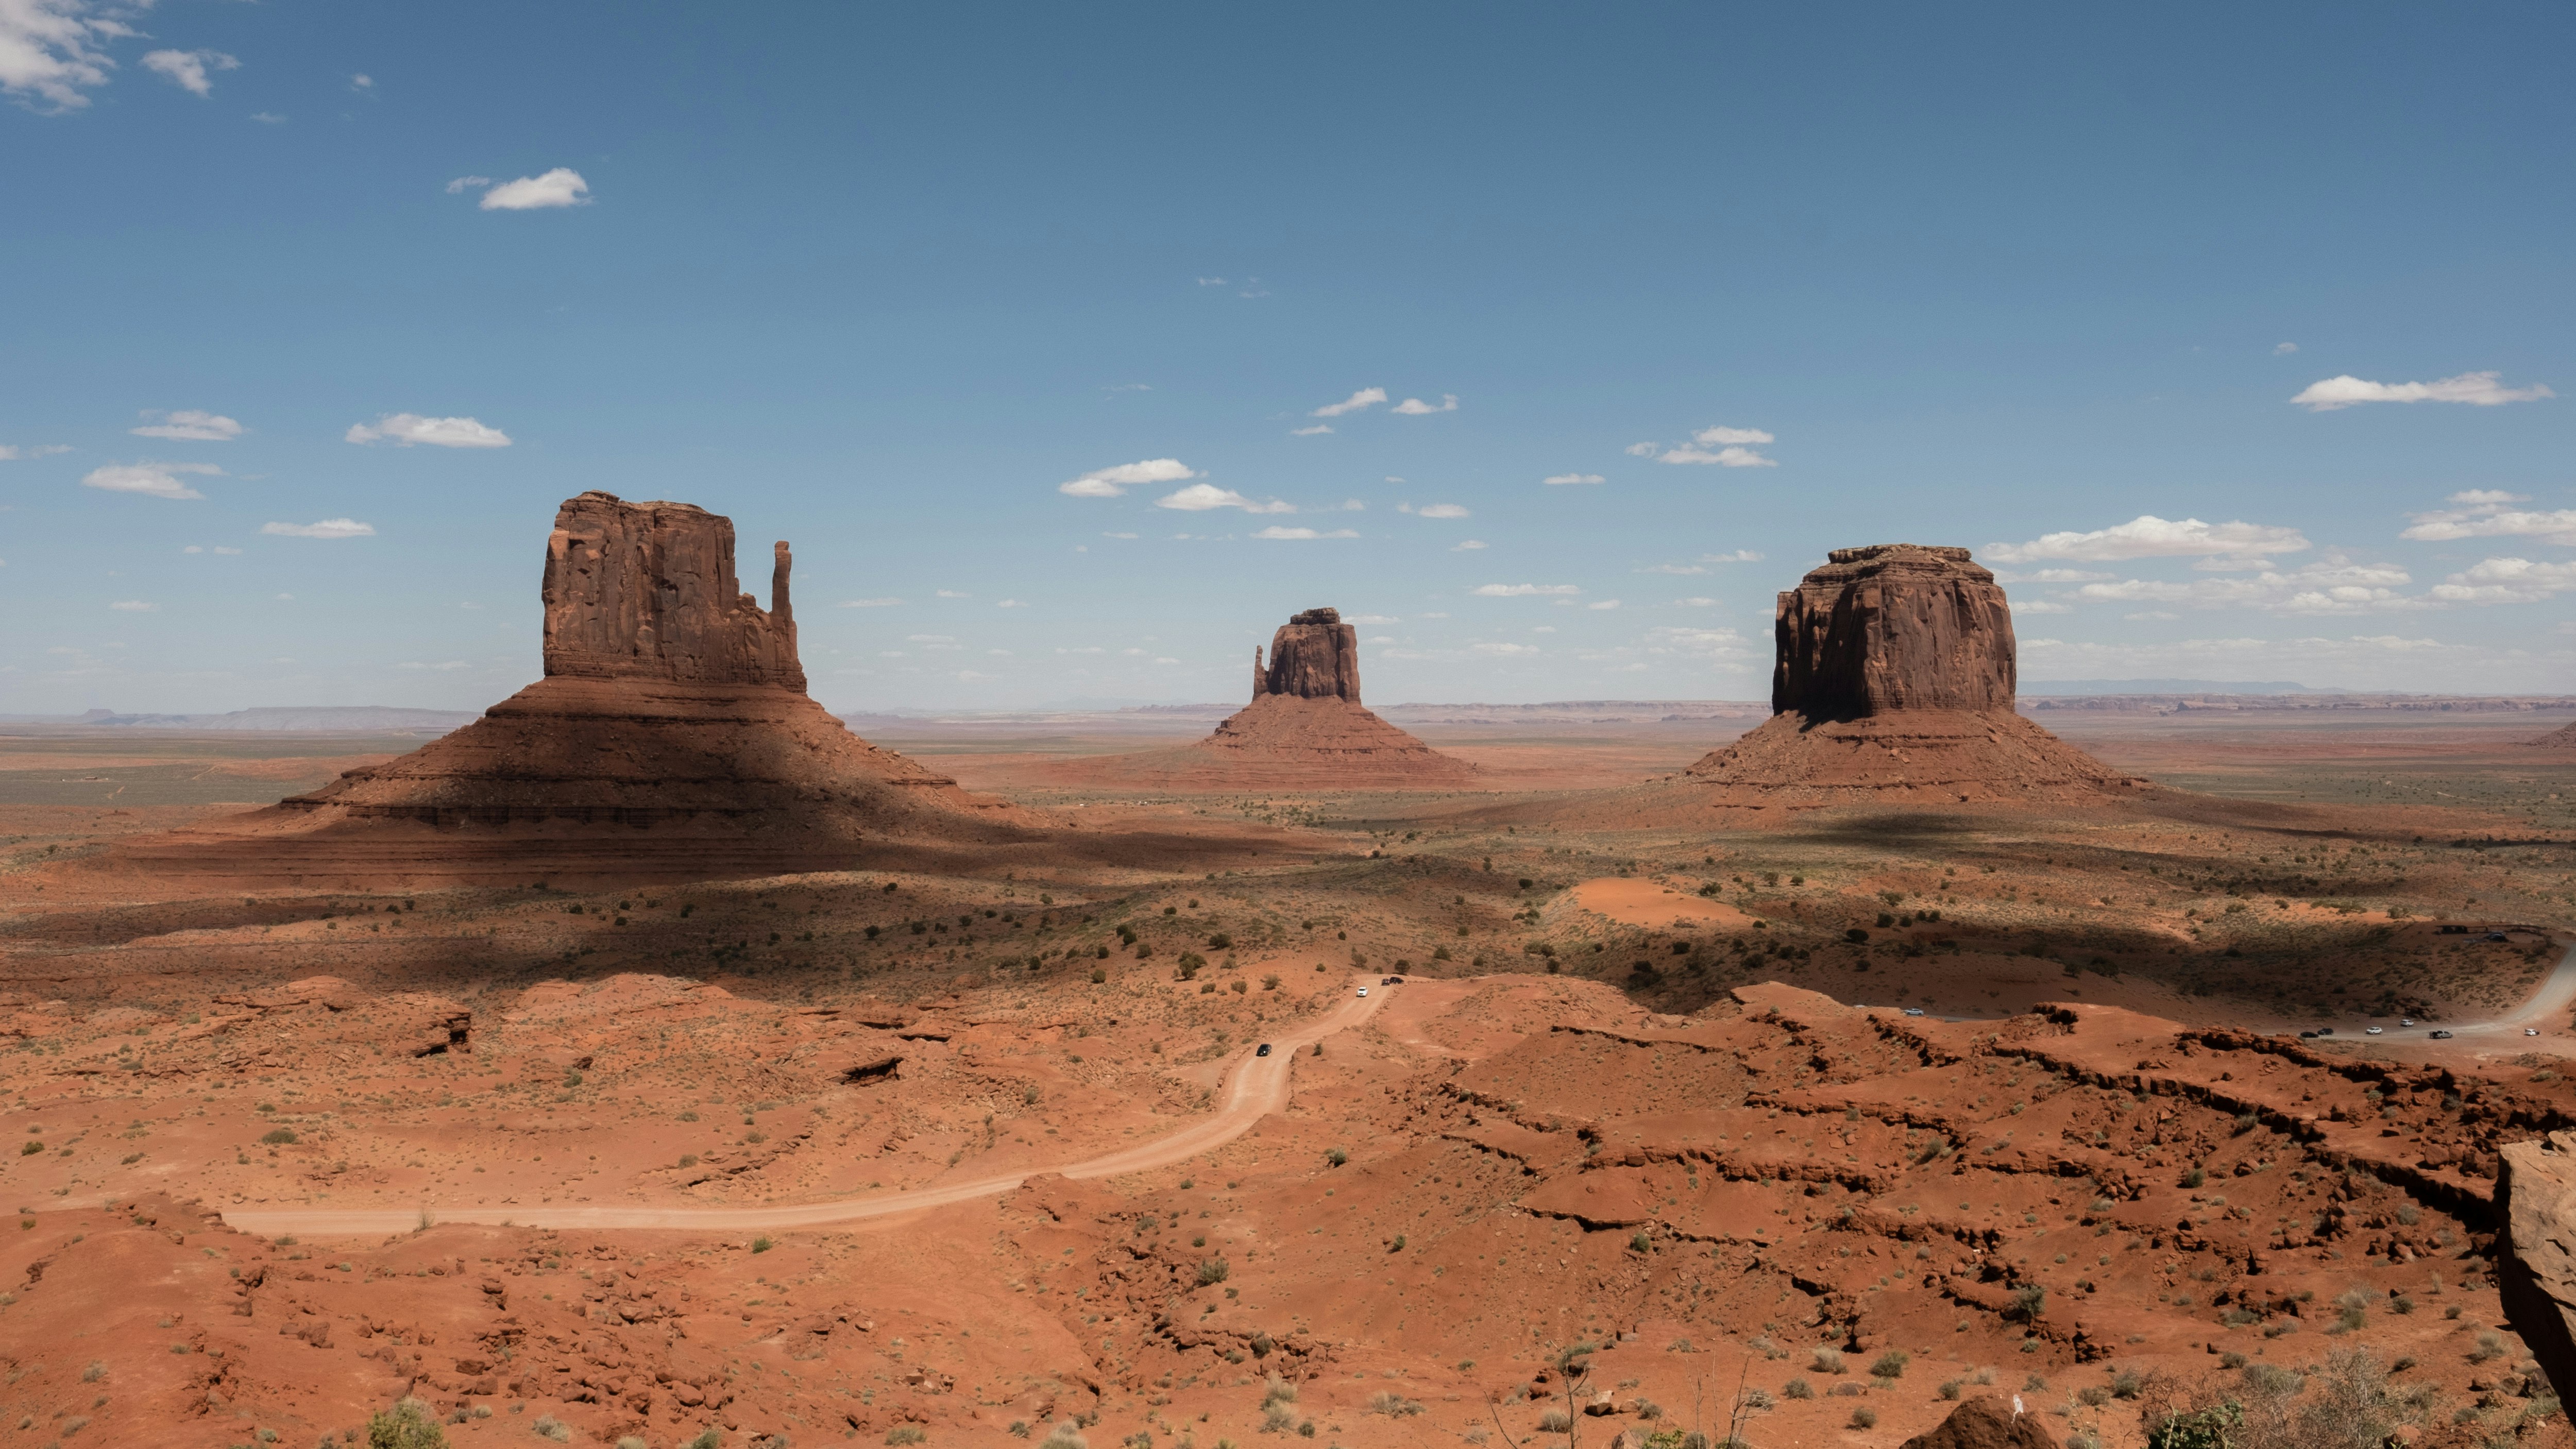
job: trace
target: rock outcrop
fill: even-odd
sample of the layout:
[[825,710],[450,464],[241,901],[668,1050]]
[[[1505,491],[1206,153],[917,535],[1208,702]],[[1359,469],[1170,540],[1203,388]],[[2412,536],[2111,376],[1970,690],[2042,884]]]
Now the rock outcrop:
[[2499,1254],[2498,1290],[2509,1322],[2542,1367],[2563,1403],[2576,1393],[2576,1133],[2558,1131],[2541,1138],[2502,1145],[2496,1199],[2506,1218],[2511,1252]]
[[150,869],[338,888],[609,879],[633,882],[850,867],[888,852],[990,845],[1029,835],[1024,812],[961,792],[953,782],[858,737],[806,695],[788,594],[789,545],[776,544],[770,609],[737,590],[731,521],[684,503],[630,503],[593,491],[564,502],[548,540],[543,575],[545,677],[430,745],[241,818],[123,848],[128,863]]
[[1896,544],[1839,550],[1776,601],[1773,719],[1688,768],[1682,782],[1696,788],[1697,807],[1799,810],[1853,804],[1949,805],[1984,802],[2101,800],[2139,793],[2146,783],[2108,767],[2015,713],[2016,645],[2002,587],[1961,548]]
[[1474,789],[1482,784],[1476,767],[1437,751],[1361,706],[1357,631],[1329,607],[1299,612],[1275,632],[1265,667],[1259,648],[1254,650],[1251,701],[1203,740],[1191,745],[1070,763],[1050,772],[1055,783],[1187,791],[1236,790]]
[[2576,723],[2571,723],[2525,742],[2529,746],[2548,749],[2576,749]]

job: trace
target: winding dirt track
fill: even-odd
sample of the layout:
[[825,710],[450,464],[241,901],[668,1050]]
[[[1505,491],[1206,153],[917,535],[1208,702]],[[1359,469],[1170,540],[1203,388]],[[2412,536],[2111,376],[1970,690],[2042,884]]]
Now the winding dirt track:
[[[435,1222],[510,1224],[544,1228],[734,1230],[798,1228],[889,1216],[996,1195],[1016,1188],[1029,1177],[1052,1171],[1074,1178],[1097,1178],[1173,1165],[1239,1137],[1265,1116],[1284,1109],[1291,1095],[1290,1070],[1301,1048],[1368,1020],[1386,998],[1382,993],[1365,999],[1350,995],[1331,1012],[1272,1038],[1273,1055],[1262,1059],[1245,1050],[1228,1071],[1222,1103],[1212,1117],[1142,1144],[1056,1168],[1042,1168],[952,1182],[884,1195],[796,1205],[724,1207],[423,1205],[419,1208],[307,1209],[240,1209],[221,1214],[228,1226],[267,1237],[285,1233],[351,1236],[401,1233],[421,1226],[424,1211]],[[1375,978],[1352,977],[1350,987],[1375,986]]]

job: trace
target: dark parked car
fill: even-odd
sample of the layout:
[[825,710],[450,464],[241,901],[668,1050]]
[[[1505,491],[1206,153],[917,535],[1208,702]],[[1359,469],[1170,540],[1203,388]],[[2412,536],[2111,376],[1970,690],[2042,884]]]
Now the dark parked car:
[[2443,1040],[2452,1039],[2454,1034],[2448,1029],[2437,1029],[2429,1033],[2430,1039]]
[[1257,1047],[1256,1056],[1263,1057],[1269,1056],[1272,1051],[1272,1046],[1268,1043],[1262,1043]]

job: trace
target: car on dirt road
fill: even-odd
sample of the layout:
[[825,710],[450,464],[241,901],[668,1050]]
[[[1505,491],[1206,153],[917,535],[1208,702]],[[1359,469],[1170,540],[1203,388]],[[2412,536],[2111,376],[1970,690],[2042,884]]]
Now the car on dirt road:
[[1258,1045],[1256,1052],[1256,1057],[1266,1057],[1272,1054],[1272,1044],[1264,1042]]
[[2436,1029],[2429,1033],[2430,1039],[2439,1040],[2448,1040],[2453,1038],[2454,1033],[2446,1029]]
[[1368,988],[1364,986],[1358,988],[1357,993],[1358,997],[1365,998],[1368,994]]

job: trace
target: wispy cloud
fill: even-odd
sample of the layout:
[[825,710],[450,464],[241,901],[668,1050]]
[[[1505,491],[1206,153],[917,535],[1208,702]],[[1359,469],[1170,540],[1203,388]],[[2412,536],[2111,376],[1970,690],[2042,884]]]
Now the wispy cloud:
[[222,470],[213,465],[184,463],[176,464],[143,463],[132,465],[109,465],[94,470],[81,480],[82,486],[113,492],[132,493],[176,500],[202,499],[204,495],[177,475],[221,476]]
[[1551,486],[1598,485],[1606,483],[1604,475],[1584,473],[1565,473],[1544,477],[1543,484]]
[[2278,344],[2272,349],[2273,355],[2278,356],[2295,354],[2300,350],[2297,343],[2284,341]]
[[1739,549],[1731,552],[1716,554],[1705,554],[1700,557],[1700,562],[1718,564],[1763,561],[1765,556],[1759,552],[1747,549]]
[[345,442],[366,445],[387,440],[404,447],[422,445],[466,449],[498,448],[512,446],[512,440],[505,432],[486,426],[473,417],[429,417],[407,413],[380,416],[376,423],[352,425],[344,435]]
[[2465,373],[2431,382],[2384,384],[2344,374],[2313,383],[2290,401],[2318,412],[2338,410],[2364,403],[2435,401],[2490,406],[2555,397],[2550,387],[2538,384],[2514,390],[2501,386],[2499,370]]
[[2044,568],[2027,572],[1997,571],[1995,576],[1999,583],[2036,583],[2053,584],[2094,582],[2111,578],[2111,574],[2089,570],[2054,568]]
[[1273,525],[1259,530],[1250,536],[1257,539],[1274,540],[1304,540],[1356,538],[1360,536],[1355,530],[1345,529],[1322,531],[1304,527],[1290,527]]
[[1493,657],[1526,657],[1542,652],[1537,646],[1512,642],[1478,642],[1469,646],[1473,653]]
[[0,461],[29,460],[57,455],[74,451],[70,446],[52,445],[12,446],[0,444]]
[[1069,496],[1092,498],[1122,497],[1128,488],[1196,478],[1202,475],[1173,458],[1157,458],[1098,469],[1058,485],[1058,492]]
[[1776,461],[1747,447],[1735,446],[1724,447],[1712,452],[1695,445],[1687,445],[1656,454],[1656,461],[1668,464],[1699,464],[1733,468],[1777,466]]
[[1582,606],[1590,610],[1597,611],[1615,610],[1623,606],[1621,600],[1613,598],[1593,602]]
[[1027,607],[1024,602],[1011,598],[1006,598],[996,602],[995,607],[1003,609],[1015,609]]
[[1693,441],[1704,446],[1745,445],[1768,445],[1776,442],[1775,435],[1757,428],[1740,428],[1725,426],[1715,426],[1694,432]]
[[1543,585],[1525,583],[1519,584],[1504,584],[1496,583],[1479,586],[1472,591],[1476,596],[1487,597],[1564,596],[1580,595],[1583,591],[1580,587],[1571,584]]
[[2452,508],[2409,515],[2416,521],[2400,535],[2409,540],[2443,541],[2477,537],[2528,536],[2553,545],[2576,545],[2576,508],[2536,511],[2515,509],[2511,505],[2530,501],[2526,496],[2493,490],[2470,490],[2448,496]]
[[372,525],[345,517],[320,520],[310,524],[270,522],[264,524],[260,531],[265,535],[321,539],[339,539],[375,536],[377,531]]
[[1682,575],[1703,575],[1709,572],[1707,568],[1691,564],[1674,564],[1666,563],[1642,567],[1634,572],[1653,574]]
[[[533,177],[524,177],[491,186],[481,198],[478,209],[518,211],[582,206],[590,203],[589,185],[579,173],[569,168],[558,167]],[[459,178],[467,185],[484,183],[484,178]],[[463,190],[465,186],[452,181],[448,188],[451,193]]]
[[2147,514],[2126,523],[2089,532],[2059,531],[2022,544],[1991,543],[1984,552],[1989,559],[2012,564],[2049,559],[2100,562],[2152,557],[2203,555],[2253,559],[2307,550],[2311,545],[2297,529],[2235,521],[2212,525],[2193,518],[2171,521]]
[[112,602],[107,606],[111,611],[136,613],[147,612],[157,612],[160,606],[156,603],[142,600],[121,600]]
[[1369,407],[1385,403],[1388,397],[1386,390],[1381,387],[1369,387],[1357,391],[1344,401],[1316,408],[1308,415],[1316,417],[1336,417],[1364,410]]
[[467,190],[492,186],[492,178],[478,175],[467,175],[455,178],[446,184],[445,189],[446,193],[452,195],[461,194]]
[[1778,466],[1774,460],[1758,452],[1750,445],[1774,443],[1776,438],[1765,430],[1718,425],[1695,431],[1690,442],[1667,449],[1657,442],[1638,442],[1624,450],[1632,456],[1649,457],[1660,463],[1682,465],[1704,465],[1734,468]]
[[159,421],[129,429],[130,435],[188,441],[228,441],[239,437],[245,429],[231,417],[198,410],[182,410],[165,413],[148,409],[141,416]]
[[1408,398],[1391,409],[1396,415],[1420,416],[1457,411],[1458,401],[1456,395],[1443,394],[1443,403],[1435,406],[1416,398]]
[[1203,512],[1221,508],[1237,508],[1253,514],[1283,514],[1297,511],[1292,505],[1276,500],[1265,503],[1256,502],[1235,491],[1198,482],[1155,501],[1157,507],[1190,512]]
[[935,596],[944,599],[965,599],[973,597],[972,593],[942,588],[935,591]]
[[231,55],[211,50],[184,51],[165,49],[146,53],[141,60],[145,67],[168,78],[183,89],[202,98],[211,96],[212,88],[209,72],[238,69],[241,63]]
[[2246,574],[2207,576],[2180,582],[2134,579],[2084,584],[2075,596],[2085,601],[2150,603],[2199,608],[2247,608],[2286,614],[2323,614],[2369,612],[2423,607],[2422,600],[2397,592],[2411,580],[2406,570],[2392,565],[2362,562],[2332,554],[2294,569],[2263,568]]
[[1329,424],[1317,424],[1309,426],[1295,428],[1290,431],[1290,436],[1313,436],[1333,433],[1335,431]]
[[898,597],[887,596],[882,597],[842,601],[838,606],[844,608],[879,608],[901,606],[904,601]]
[[448,660],[435,662],[413,661],[405,661],[397,667],[405,670],[451,672],[470,667],[467,661],[459,660]]
[[1473,551],[1486,549],[1490,546],[1483,540],[1468,539],[1453,545],[1450,551]]
[[1398,511],[1432,519],[1456,519],[1470,516],[1470,511],[1464,506],[1446,503],[1427,505],[1417,508],[1409,503],[1398,503]]

